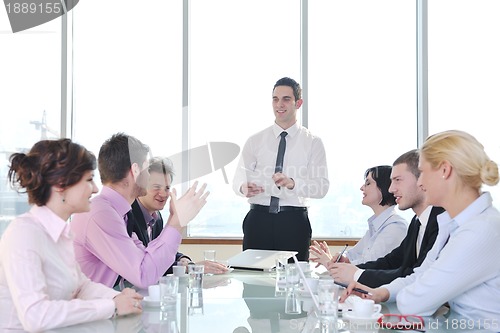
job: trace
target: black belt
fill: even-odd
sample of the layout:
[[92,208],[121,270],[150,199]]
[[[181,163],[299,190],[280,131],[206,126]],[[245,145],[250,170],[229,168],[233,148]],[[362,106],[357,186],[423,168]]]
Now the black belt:
[[[307,211],[307,207],[286,206],[285,206],[280,206],[279,208],[279,212],[292,211]],[[264,211],[269,212],[269,206],[262,205],[256,204],[251,204],[250,207],[251,210]]]

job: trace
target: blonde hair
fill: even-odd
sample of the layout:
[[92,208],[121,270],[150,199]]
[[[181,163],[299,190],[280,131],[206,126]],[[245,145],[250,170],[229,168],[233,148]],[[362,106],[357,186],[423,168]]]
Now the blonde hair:
[[449,130],[429,136],[424,143],[421,149],[421,155],[431,164],[432,168],[437,168],[441,165],[443,161],[448,161],[453,167],[465,186],[469,186],[475,189],[479,190],[483,183],[490,186],[498,184],[499,180],[499,176],[498,165],[487,156],[481,143],[473,136],[465,132],[457,130]]

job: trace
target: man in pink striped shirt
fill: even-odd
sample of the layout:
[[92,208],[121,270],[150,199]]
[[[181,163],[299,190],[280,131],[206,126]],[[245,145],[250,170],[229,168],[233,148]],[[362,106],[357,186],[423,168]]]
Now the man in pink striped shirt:
[[196,193],[196,182],[185,195],[178,199],[174,190],[171,195],[171,214],[165,227],[159,236],[145,247],[134,234],[132,238],[128,236],[126,226],[127,214],[131,209],[132,202],[138,197],[146,194],[146,187],[149,176],[148,169],[148,160],[149,148],[136,138],[122,133],[114,135],[103,144],[99,152],[98,167],[103,187],[100,193],[92,200],[89,212],[74,215],[72,221],[72,229],[75,235],[75,254],[83,272],[92,280],[113,287],[117,287],[122,278],[132,285],[142,289],[156,283],[163,274],[173,263],[182,238],[181,233],[183,227],[196,216],[205,203],[209,192],[204,193],[206,184]]

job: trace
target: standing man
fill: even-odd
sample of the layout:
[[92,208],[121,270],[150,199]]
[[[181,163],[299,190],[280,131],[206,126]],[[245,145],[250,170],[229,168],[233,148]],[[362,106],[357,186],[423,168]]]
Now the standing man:
[[[398,247],[383,257],[376,260],[356,265],[348,263],[334,263],[336,256],[325,264],[336,281],[348,283],[354,280],[373,288],[389,283],[400,277],[404,277],[413,273],[415,268],[420,266],[435,242],[438,232],[437,216],[444,212],[443,208],[428,205],[424,190],[417,184],[420,174],[419,165],[419,152],[415,149],[403,154],[394,161],[391,174],[391,184],[388,191],[395,196],[399,210],[412,209],[415,214],[408,228],[406,236]],[[322,251],[326,245],[315,243],[311,248],[311,252],[319,257],[328,253]],[[315,257],[314,261],[323,262]]]
[[329,187],[326,156],[323,144],[320,138],[312,135],[310,131],[297,123],[297,111],[303,103],[300,85],[293,79],[285,77],[275,83],[271,100],[276,121],[273,125],[250,137],[243,148],[239,166],[234,176],[233,189],[238,195],[249,197],[250,209],[243,222],[243,250],[250,249],[288,250],[298,252],[297,259],[303,261],[308,260],[309,255],[308,251],[312,232],[307,210],[307,198],[322,198],[327,194]]
[[171,193],[170,216],[166,226],[158,237],[145,247],[137,237],[131,238],[127,232],[127,222],[131,212],[131,205],[137,197],[145,195],[149,177],[147,157],[150,149],[136,138],[122,133],[114,135],[101,146],[98,157],[98,167],[103,187],[100,193],[92,199],[89,212],[74,214],[71,224],[75,237],[74,241],[75,255],[83,271],[91,280],[113,287],[122,287],[122,282],[127,282],[141,289],[157,283],[159,279],[174,261],[181,239],[182,227],[195,217],[206,202],[205,185],[196,193],[196,182],[182,198],[177,199],[175,190]]

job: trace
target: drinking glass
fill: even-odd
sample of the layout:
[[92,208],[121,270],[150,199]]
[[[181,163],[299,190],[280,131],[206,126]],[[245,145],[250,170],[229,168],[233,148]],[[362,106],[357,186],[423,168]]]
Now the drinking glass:
[[169,305],[176,303],[179,283],[179,277],[172,275],[162,276],[159,281],[160,289],[160,305],[163,311]]
[[334,284],[334,279],[320,279],[318,283],[317,291],[318,295],[318,301],[319,311],[318,315],[322,317],[333,317],[337,316],[338,304],[339,291],[339,287]]
[[188,265],[189,282],[188,286],[191,292],[192,291],[200,291],[202,290],[203,282],[204,266],[202,265]]

